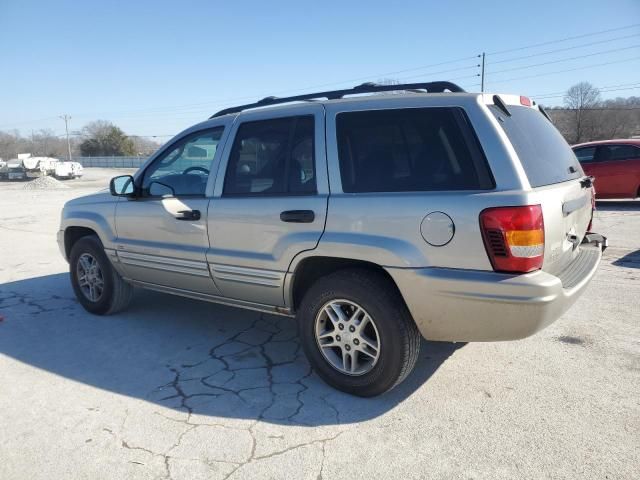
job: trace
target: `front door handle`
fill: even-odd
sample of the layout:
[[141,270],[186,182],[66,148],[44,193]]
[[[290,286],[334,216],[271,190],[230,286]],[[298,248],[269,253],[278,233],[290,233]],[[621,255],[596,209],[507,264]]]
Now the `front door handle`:
[[181,210],[183,211],[178,211],[176,217],[175,217],[177,220],[194,221],[200,220],[201,216],[201,212],[198,210]]
[[290,210],[281,212],[280,217],[281,221],[285,222],[294,223],[312,223],[315,218],[315,213],[311,210]]

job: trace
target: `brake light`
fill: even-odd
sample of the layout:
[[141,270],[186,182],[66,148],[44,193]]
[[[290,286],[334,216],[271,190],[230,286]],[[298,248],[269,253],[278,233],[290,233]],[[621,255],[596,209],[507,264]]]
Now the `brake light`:
[[530,107],[531,105],[531,101],[528,97],[524,96],[520,96],[520,101],[521,105]]
[[485,209],[480,214],[480,225],[486,250],[494,270],[502,272],[523,273],[534,271],[542,267],[544,256],[544,226],[542,209],[540,205],[529,205],[527,206],[499,207]]

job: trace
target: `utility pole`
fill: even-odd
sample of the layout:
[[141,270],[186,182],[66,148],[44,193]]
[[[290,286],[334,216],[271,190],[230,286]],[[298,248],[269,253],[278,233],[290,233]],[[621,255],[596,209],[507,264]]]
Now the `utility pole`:
[[485,52],[482,52],[482,56],[481,73],[481,92],[484,92],[485,78]]
[[64,120],[65,124],[66,136],[67,140],[68,152],[68,161],[71,161],[71,150],[69,133],[68,126],[68,122],[70,121],[71,117],[70,115],[66,114],[63,115],[59,117]]

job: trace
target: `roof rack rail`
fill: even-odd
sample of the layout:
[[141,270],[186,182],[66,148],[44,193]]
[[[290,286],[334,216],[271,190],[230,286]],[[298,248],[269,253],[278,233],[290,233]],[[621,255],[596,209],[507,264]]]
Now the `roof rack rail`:
[[279,98],[271,96],[263,98],[257,102],[228,108],[222,110],[209,117],[213,118],[232,113],[240,112],[248,109],[299,101],[306,101],[321,98],[325,98],[329,100],[338,99],[342,98],[347,95],[403,90],[412,92],[441,93],[448,89],[451,92],[466,92],[460,86],[448,81],[436,81],[434,82],[387,85],[383,85],[367,82],[350,89],[327,91]]

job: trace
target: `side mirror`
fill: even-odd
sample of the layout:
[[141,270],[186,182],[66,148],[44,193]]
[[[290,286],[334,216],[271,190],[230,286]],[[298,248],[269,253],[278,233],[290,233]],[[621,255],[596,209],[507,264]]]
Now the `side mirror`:
[[111,195],[116,196],[132,196],[135,190],[134,187],[134,178],[130,175],[123,175],[116,177],[112,178],[110,182],[110,191]]

